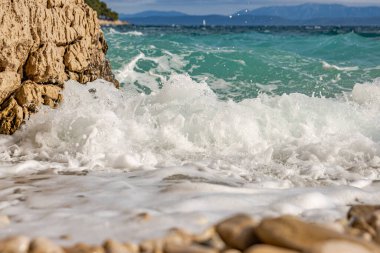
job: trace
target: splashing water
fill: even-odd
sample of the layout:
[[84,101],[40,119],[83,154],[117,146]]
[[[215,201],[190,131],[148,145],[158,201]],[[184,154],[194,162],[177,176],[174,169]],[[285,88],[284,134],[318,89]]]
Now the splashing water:
[[[22,222],[14,223],[4,229],[4,234],[26,231],[34,235],[55,236],[70,233],[78,240],[92,241],[103,240],[102,236],[121,238],[126,233],[136,240],[157,235],[174,225],[196,230],[204,227],[228,214],[244,211],[259,217],[289,213],[320,221],[329,221],[342,216],[349,203],[378,203],[380,151],[380,71],[378,42],[352,33],[334,36],[285,33],[263,34],[251,31],[232,30],[220,31],[189,28],[146,28],[124,27],[105,30],[110,46],[110,57],[118,79],[124,84],[120,91],[100,79],[85,86],[69,80],[66,84],[63,104],[57,111],[43,108],[26,123],[21,131],[12,136],[1,136],[0,141],[0,211]],[[149,222],[142,224],[138,217],[144,211],[153,216]],[[58,226],[42,229],[41,217],[44,221]],[[79,220],[91,233],[77,227]]]

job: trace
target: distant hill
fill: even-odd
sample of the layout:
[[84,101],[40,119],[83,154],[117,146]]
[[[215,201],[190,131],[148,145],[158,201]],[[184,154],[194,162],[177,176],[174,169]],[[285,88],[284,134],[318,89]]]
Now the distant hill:
[[149,17],[133,18],[125,19],[132,24],[139,25],[156,25],[160,26],[169,25],[178,25],[197,26],[201,26],[205,24],[213,26],[229,26],[264,25],[275,25],[280,24],[289,25],[293,25],[297,24],[293,21],[284,19],[277,17],[256,17],[252,16],[248,17],[240,17],[232,18],[225,16],[217,15],[197,16],[188,15],[184,16],[177,16],[169,17],[157,16]]
[[380,7],[373,6],[367,7],[352,7],[336,4],[301,4],[303,5],[291,6],[275,6],[259,8],[254,10],[249,11],[245,10],[240,11],[234,14],[234,16],[240,15],[261,16],[275,16],[293,20],[306,20],[324,18],[332,19],[343,18],[369,18],[380,17]]
[[151,17],[133,18],[125,19],[130,23],[136,25],[144,25],[167,26],[175,25],[194,26],[202,26],[204,20],[207,26],[309,26],[307,25],[320,26],[380,26],[380,17],[372,18],[333,18],[329,19],[325,18],[305,20],[292,20],[279,17],[269,16],[243,16],[230,18],[226,16],[213,15],[205,16],[193,16],[189,15],[187,16],[165,17]]
[[113,11],[109,8],[108,8],[107,4],[99,0],[85,0],[86,3],[93,9],[97,12],[98,16],[100,19],[113,20],[119,20],[118,13]]
[[380,7],[352,7],[336,4],[303,4],[295,6],[279,6],[265,7],[249,11],[249,10],[240,11],[230,16],[214,15],[203,15],[201,16],[189,15],[179,12],[168,12],[150,11],[129,15],[120,15],[121,19],[129,21],[131,24],[142,25],[203,25],[205,22],[207,25],[236,26],[298,26],[302,25],[349,26],[380,26]]
[[145,12],[141,12],[133,14],[120,14],[121,17],[126,18],[137,18],[154,17],[152,16],[161,17],[170,17],[183,16],[187,16],[187,14],[181,12],[171,11],[143,11]]

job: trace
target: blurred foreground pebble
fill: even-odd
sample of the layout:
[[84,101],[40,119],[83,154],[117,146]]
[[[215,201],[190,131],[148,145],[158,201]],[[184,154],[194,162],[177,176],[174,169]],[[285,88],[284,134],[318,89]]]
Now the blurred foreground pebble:
[[201,234],[193,235],[181,229],[172,229],[165,238],[144,241],[139,244],[117,242],[113,240],[107,240],[101,245],[96,246],[80,243],[70,247],[61,247],[46,238],[38,238],[32,239],[22,236],[10,237],[0,241],[0,253],[380,253],[380,206],[354,206],[348,212],[347,219],[338,221],[333,224],[323,225],[305,222],[295,216],[286,216],[264,219],[260,222],[255,221],[249,216],[242,214],[234,216],[222,221]]

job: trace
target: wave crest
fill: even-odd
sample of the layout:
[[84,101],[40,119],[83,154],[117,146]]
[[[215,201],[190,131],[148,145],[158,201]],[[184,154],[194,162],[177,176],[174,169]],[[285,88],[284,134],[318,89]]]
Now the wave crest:
[[[185,75],[172,75],[162,89],[149,95],[144,95],[128,89],[122,92],[99,80],[85,86],[69,81],[66,85],[65,96],[66,100],[62,107],[57,110],[46,110],[32,117],[23,129],[14,136],[6,138],[0,149],[0,157],[9,168],[3,169],[1,173],[8,173],[12,171],[12,164],[26,164],[33,160],[39,163],[34,169],[54,168],[59,170],[150,169],[165,166],[180,166],[186,163],[200,163],[207,167],[218,171],[227,169],[252,180],[263,175],[304,181],[310,177],[323,180],[331,180],[339,176],[347,180],[362,176],[376,178],[378,173],[370,168],[380,167],[379,130],[379,107],[372,105],[360,105],[356,102],[364,98],[359,92],[367,89],[370,84],[358,85],[354,89],[352,101],[311,97],[299,94],[276,96],[261,95],[257,98],[245,100],[239,103],[219,100],[205,82],[198,83]],[[17,171],[30,170],[30,166],[25,166]],[[379,86],[372,84],[375,90],[380,90]],[[89,92],[89,89],[95,89],[96,93]],[[380,102],[380,95],[375,98]]]

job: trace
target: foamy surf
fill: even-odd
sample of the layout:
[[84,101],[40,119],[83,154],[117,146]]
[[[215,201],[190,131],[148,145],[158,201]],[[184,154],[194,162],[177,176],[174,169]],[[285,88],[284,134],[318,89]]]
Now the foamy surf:
[[[83,86],[71,81],[66,84],[65,94],[66,102],[57,110],[46,110],[32,117],[22,130],[14,136],[5,138],[0,149],[2,164],[16,164],[17,172],[28,171],[30,167],[42,169],[54,167],[58,170],[92,170],[119,169],[128,171],[138,169],[152,169],[164,166],[180,166],[185,163],[199,163],[216,171],[226,170],[251,180],[259,180],[261,175],[282,179],[287,178],[295,184],[307,185],[310,177],[316,180],[315,185],[321,180],[325,183],[337,180],[344,182],[360,179],[376,179],[380,176],[375,168],[380,167],[379,132],[380,121],[378,117],[379,111],[379,83],[356,85],[350,98],[331,99],[295,94],[276,96],[261,95],[257,98],[245,100],[241,102],[220,101],[205,82],[198,83],[185,75],[173,75],[164,85],[162,89],[149,95],[141,94],[131,90],[120,92],[103,81],[99,81]],[[15,170],[11,168],[1,170],[1,174],[12,174]],[[34,160],[34,166],[20,166],[20,164],[27,164]]]
[[332,70],[345,71],[358,71],[359,69],[360,68],[356,66],[350,67],[341,67],[336,65],[330,64],[324,61],[322,61],[322,65],[323,69],[327,70],[331,70],[332,68]]
[[[62,243],[72,244],[78,241],[97,243],[107,238],[137,241],[162,235],[168,229],[177,226],[197,232],[230,214],[245,212],[257,218],[287,214],[297,215],[309,220],[328,223],[344,216],[350,204],[379,204],[380,126],[379,118],[380,84],[378,70],[378,43],[352,34],[337,36],[300,36],[292,34],[262,34],[249,31],[219,33],[210,28],[200,31],[189,28],[146,28],[123,27],[106,29],[107,40],[110,44],[109,56],[124,87],[119,91],[100,79],[85,86],[71,81],[66,83],[65,102],[57,111],[44,108],[24,125],[23,129],[14,135],[0,138],[0,212],[11,218],[11,223],[0,231],[0,235],[25,234],[32,236],[47,236],[58,241],[62,238],[76,238]],[[328,71],[321,68],[321,60],[338,64]],[[145,36],[131,36],[123,33],[140,31]],[[358,66],[358,70],[342,69],[338,66]],[[337,50],[333,59],[327,46]],[[352,50],[353,45],[365,45],[359,50]]]
[[109,31],[110,34],[118,34],[122,35],[135,36],[140,37],[138,36],[142,36],[145,35],[141,32],[137,31],[121,32],[118,31],[112,28],[110,28]]
[[[343,99],[330,99],[294,94],[278,96],[263,95],[239,103],[219,100],[206,83],[198,83],[184,75],[173,75],[158,92],[146,95],[127,89],[120,91],[100,79],[85,86],[72,81],[66,83],[64,104],[58,110],[45,110],[33,116],[22,129],[13,136],[2,138],[0,149],[1,165],[0,191],[2,212],[22,222],[12,224],[2,230],[2,234],[26,233],[32,236],[48,236],[56,240],[68,234],[76,240],[60,242],[72,244],[77,241],[94,243],[107,237],[123,240],[128,233],[128,240],[139,240],[161,236],[167,229],[177,226],[197,232],[226,216],[238,212],[245,212],[257,217],[287,214],[299,215],[307,219],[328,222],[343,216],[351,203],[378,203],[380,154],[379,145],[379,97],[375,96],[380,88],[378,82],[356,85],[352,94]],[[362,102],[368,93],[372,94],[369,103]],[[142,213],[149,216],[148,220],[142,220]]]

